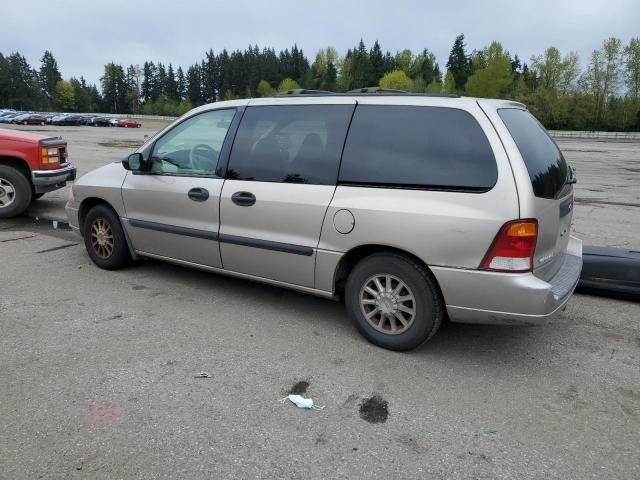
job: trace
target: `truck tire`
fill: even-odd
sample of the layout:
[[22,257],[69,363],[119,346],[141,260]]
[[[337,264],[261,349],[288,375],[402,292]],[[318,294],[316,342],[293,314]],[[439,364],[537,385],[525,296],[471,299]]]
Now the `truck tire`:
[[32,188],[28,179],[18,169],[4,165],[0,165],[0,218],[11,218],[21,214],[27,209],[31,202],[32,198]]

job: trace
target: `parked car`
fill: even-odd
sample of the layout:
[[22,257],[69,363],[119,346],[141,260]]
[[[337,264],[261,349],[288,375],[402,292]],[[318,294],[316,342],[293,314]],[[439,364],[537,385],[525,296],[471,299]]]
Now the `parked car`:
[[117,126],[119,127],[128,128],[139,128],[143,125],[141,123],[133,120],[126,119],[122,119],[117,122]]
[[13,118],[14,118],[20,115],[20,114],[13,112],[7,112],[7,113],[0,116],[0,123],[12,123]]
[[550,137],[522,103],[450,96],[388,94],[374,89],[357,94],[294,94],[271,98],[221,102],[201,107],[175,121],[120,164],[109,164],[86,175],[73,185],[66,209],[70,225],[82,235],[90,258],[102,269],[119,269],[138,257],[153,258],[345,301],[347,311],[362,334],[373,343],[392,350],[410,350],[434,335],[447,315],[454,322],[519,324],[545,322],[563,310],[578,282],[582,264],[581,241],[570,235],[575,175]]
[[16,122],[14,118],[14,123],[18,123],[24,125],[45,125],[47,119],[45,115],[39,114],[25,114],[27,115],[20,116],[20,120]]
[[116,127],[119,121],[119,119],[115,118],[110,118],[110,123],[112,127]]
[[5,129],[0,129],[0,218],[9,218],[19,215],[25,211],[32,201],[51,191],[64,187],[67,181],[75,179],[76,171],[73,165],[67,162],[67,143],[58,137],[54,138],[29,132]]
[[16,124],[22,123],[21,122],[22,120],[26,118],[31,114],[29,113],[19,113],[19,114],[14,116],[11,120],[11,123]]
[[70,115],[66,115],[59,118],[57,117],[51,121],[53,125],[66,126],[77,126],[82,125],[86,121],[84,116],[80,115]]
[[112,127],[113,125],[110,118],[108,117],[95,117],[94,119],[93,117],[91,124],[92,126],[105,127]]
[[59,122],[68,116],[70,115],[68,114],[55,114],[50,120],[50,124],[55,125],[59,124]]
[[81,115],[82,119],[81,124],[87,126],[92,126],[93,124],[93,120],[98,117],[94,115]]

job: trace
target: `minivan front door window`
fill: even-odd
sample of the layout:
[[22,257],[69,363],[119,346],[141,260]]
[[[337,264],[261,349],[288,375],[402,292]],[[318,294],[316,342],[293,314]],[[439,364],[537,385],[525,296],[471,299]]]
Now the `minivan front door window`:
[[223,142],[236,111],[235,109],[223,109],[206,112],[189,118],[158,139],[154,146],[151,156],[151,173],[159,174],[214,175]]

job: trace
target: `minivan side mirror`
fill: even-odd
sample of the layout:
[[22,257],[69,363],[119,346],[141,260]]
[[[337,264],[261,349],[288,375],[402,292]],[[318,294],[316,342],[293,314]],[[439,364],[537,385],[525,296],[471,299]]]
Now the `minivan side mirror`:
[[125,169],[136,172],[136,171],[145,171],[145,164],[143,156],[141,153],[136,152],[123,159],[122,163]]

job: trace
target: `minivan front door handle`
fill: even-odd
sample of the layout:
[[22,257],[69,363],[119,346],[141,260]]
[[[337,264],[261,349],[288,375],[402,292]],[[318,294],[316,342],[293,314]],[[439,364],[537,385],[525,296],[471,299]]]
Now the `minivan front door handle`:
[[206,189],[202,188],[193,188],[188,192],[188,196],[191,200],[201,202],[206,201],[209,197],[209,193]]
[[244,191],[240,191],[233,194],[231,198],[234,204],[241,206],[251,206],[255,204],[256,200],[255,195],[249,192]]

